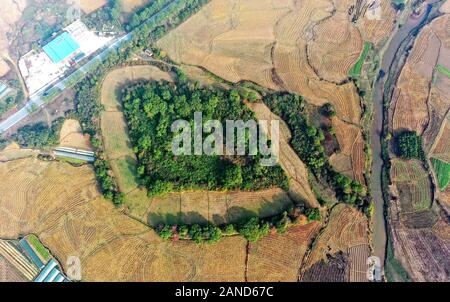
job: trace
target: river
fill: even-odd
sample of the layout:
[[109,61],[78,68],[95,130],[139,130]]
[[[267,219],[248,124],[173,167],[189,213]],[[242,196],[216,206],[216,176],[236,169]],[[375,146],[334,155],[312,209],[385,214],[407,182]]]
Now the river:
[[375,210],[372,227],[373,233],[372,240],[374,251],[374,255],[380,258],[383,264],[385,260],[387,239],[386,223],[384,211],[384,202],[382,192],[382,171],[384,162],[382,156],[381,141],[383,129],[383,124],[385,121],[383,105],[385,100],[389,100],[396,82],[404,65],[404,59],[407,54],[409,48],[414,42],[418,31],[438,14],[438,5],[432,5],[440,1],[425,1],[424,6],[419,15],[412,13],[404,24],[394,32],[389,42],[382,55],[381,68],[385,75],[380,75],[375,83],[372,96],[373,102],[373,122],[371,132],[371,146],[373,156],[371,186],[370,190],[375,203]]

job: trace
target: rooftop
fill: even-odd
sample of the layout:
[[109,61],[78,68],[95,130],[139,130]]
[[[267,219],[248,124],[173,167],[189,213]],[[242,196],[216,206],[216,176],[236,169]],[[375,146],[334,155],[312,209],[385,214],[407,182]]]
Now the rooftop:
[[53,63],[58,63],[62,61],[71,55],[81,47],[72,37],[68,32],[64,32],[53,40],[43,47],[44,52],[49,56]]

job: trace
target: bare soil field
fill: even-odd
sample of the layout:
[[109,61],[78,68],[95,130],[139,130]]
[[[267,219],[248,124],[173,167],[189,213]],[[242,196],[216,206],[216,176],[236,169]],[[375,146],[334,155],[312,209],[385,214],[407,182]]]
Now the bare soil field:
[[21,15],[27,4],[27,0],[3,0],[0,9],[0,54],[4,55],[8,55],[8,48],[9,44],[7,34],[13,32],[15,23],[20,19]]
[[352,271],[352,278],[358,279],[363,278],[359,275],[363,261],[367,261],[366,252],[363,252],[364,248],[368,250],[369,244],[368,229],[369,225],[367,217],[355,209],[343,204],[338,204],[331,211],[328,223],[313,244],[313,247],[306,259],[301,273],[302,280],[309,281],[333,280],[338,281],[346,281],[350,280],[350,272]]
[[424,134],[426,148],[429,150],[435,139],[444,120],[446,114],[450,107],[450,92],[448,86],[449,81],[442,75],[436,71],[436,65],[441,64],[448,67],[448,56],[450,53],[450,37],[448,30],[450,23],[450,15],[447,14],[435,19],[421,31],[416,41],[412,51],[399,78],[394,95],[394,106],[391,107],[392,127],[393,131],[402,130],[410,130],[415,131],[420,135]]
[[[346,82],[348,72],[357,61],[363,48],[364,40],[378,44],[392,31],[395,14],[388,0],[381,0],[381,17],[378,21],[366,15],[368,2],[363,1],[360,10],[356,10],[354,1],[332,1],[328,0],[316,1],[299,0],[295,1],[245,0],[213,0],[198,13],[159,41],[159,46],[163,48],[174,61],[201,66],[215,74],[231,82],[249,80],[265,87],[277,90],[286,90],[303,95],[311,104],[320,105],[330,101],[335,107],[340,120],[358,125],[361,118],[360,100],[354,85]],[[362,159],[356,157],[352,160],[357,163]],[[362,171],[355,171],[354,175],[361,175]],[[363,153],[362,149],[351,156]],[[341,141],[341,146],[347,142]]]
[[447,14],[450,14],[450,1],[446,0],[448,1],[444,1],[446,2],[441,6],[440,11]]
[[171,193],[165,196],[152,198],[150,206],[142,217],[138,217],[150,225],[155,227],[162,223],[175,224],[183,223],[184,224],[205,224],[209,221],[217,225],[222,225],[228,223],[237,223],[255,216],[264,218],[279,214],[293,206],[293,203],[287,193],[280,189],[271,189],[257,192],[200,192],[202,191],[191,192]]
[[[394,245],[394,253],[396,257],[407,271],[412,280],[421,282],[446,281],[450,281],[450,247],[449,226],[447,222],[440,220],[432,226],[425,226],[432,221],[429,217],[423,218],[424,227],[418,228],[412,228],[404,223],[399,219],[398,206],[391,206],[390,210],[392,229],[392,238]],[[414,223],[418,224],[418,218],[414,218]]]
[[[32,233],[37,235],[42,242],[66,269],[68,257],[75,256],[80,258],[82,266],[82,280],[87,281],[245,281],[246,275],[247,241],[240,236],[225,238],[215,245],[198,245],[187,241],[171,242],[163,241],[152,230],[121,212],[108,201],[103,199],[98,191],[93,170],[87,166],[77,168],[65,163],[55,162],[44,162],[33,157],[0,163],[0,173],[3,177],[0,186],[0,218],[3,223],[0,226],[0,238],[18,238],[21,234]],[[309,243],[318,225],[314,223],[309,225],[294,227],[285,234],[268,239],[287,244],[279,247],[280,258],[276,256],[269,261],[276,267],[299,267],[303,251]],[[266,280],[267,264],[258,265],[258,260],[252,259],[251,278]],[[261,247],[255,244],[254,254],[265,245],[263,241]],[[282,257],[290,253],[294,255],[287,261]],[[274,271],[273,282],[279,278]],[[267,259],[261,259],[263,263],[268,263]]]
[[286,234],[276,234],[268,236],[255,243],[249,244],[248,251],[249,251],[248,260],[248,281],[252,282],[257,281],[262,282],[266,281],[279,282],[296,282],[299,278],[299,271],[302,265],[304,257],[312,241],[317,235],[321,227],[321,223],[316,222],[305,225],[292,226]]
[[400,205],[400,211],[403,213],[408,213],[430,209],[432,204],[432,198],[431,183],[429,174],[420,162],[415,160],[409,161],[405,161],[396,159],[392,160],[391,175],[391,179],[393,183],[391,190],[393,196],[399,199]]
[[[418,161],[405,161],[398,159],[392,159],[391,176],[392,180],[391,193],[393,199],[389,208],[389,213],[394,253],[413,281],[450,281],[450,238],[447,233],[450,227],[441,206],[448,211],[448,192],[434,192],[430,176],[435,177],[435,173],[425,170],[424,166]],[[415,131],[423,137],[425,150],[428,157],[434,157],[446,161],[450,160],[448,138],[450,131],[448,120],[450,105],[450,80],[439,70],[438,66],[448,67],[448,58],[450,51],[450,35],[448,31],[450,23],[450,14],[445,14],[435,19],[421,30],[403,69],[397,84],[390,110],[390,127],[393,131],[410,130]],[[440,9],[445,13],[448,2]],[[434,202],[436,197],[440,202],[439,204]]]
[[69,147],[77,149],[87,150],[91,150],[92,148],[90,144],[89,137],[84,135],[80,125],[78,121],[70,119],[65,120],[60,132],[60,146],[65,147]]
[[[107,2],[107,0],[80,0],[80,4],[81,8],[84,13],[89,14],[100,8],[106,4]],[[69,4],[74,1],[68,0],[68,2]],[[127,1],[121,1],[124,2],[129,2]]]
[[0,58],[0,78],[4,76],[10,71],[10,67],[9,66],[6,62],[6,61]]

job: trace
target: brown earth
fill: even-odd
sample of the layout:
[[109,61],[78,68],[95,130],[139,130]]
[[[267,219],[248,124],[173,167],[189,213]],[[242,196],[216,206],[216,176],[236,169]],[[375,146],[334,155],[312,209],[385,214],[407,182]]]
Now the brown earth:
[[[392,181],[391,192],[392,199],[389,211],[390,222],[395,256],[406,270],[413,281],[450,281],[450,239],[448,235],[450,226],[445,213],[449,203],[448,192],[435,192],[435,187],[430,180],[430,176],[435,177],[434,173],[429,172],[417,161],[406,162],[393,158],[391,174]],[[450,52],[450,14],[446,13],[432,21],[421,30],[399,78],[390,109],[390,129],[394,132],[405,130],[415,131],[423,137],[427,157],[435,157],[447,162],[450,160],[448,138],[450,134],[449,120],[450,100],[450,79],[435,68],[439,64],[449,69],[448,60]],[[440,10],[446,12],[447,2]],[[440,203],[435,202],[436,198]]]
[[[367,256],[369,249],[368,221],[366,216],[355,209],[343,204],[339,204],[332,209],[326,226],[315,241],[312,249],[306,259],[301,273],[302,277],[305,281],[323,281],[327,280],[344,281],[349,281],[351,275],[354,280],[366,280],[359,275],[363,272],[367,271],[360,267],[367,261]],[[351,257],[352,263],[346,258]],[[309,270],[316,272],[313,275]],[[329,276],[330,273],[335,276]]]
[[92,148],[90,144],[89,137],[83,134],[82,128],[77,120],[67,119],[64,123],[60,131],[60,147],[69,147],[77,149],[87,150],[91,150]]

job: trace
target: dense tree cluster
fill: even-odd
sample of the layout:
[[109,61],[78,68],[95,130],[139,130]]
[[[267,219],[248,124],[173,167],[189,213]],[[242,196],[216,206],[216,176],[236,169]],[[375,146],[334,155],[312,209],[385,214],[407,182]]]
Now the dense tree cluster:
[[111,175],[112,174],[111,169],[109,164],[106,160],[98,159],[94,163],[94,168],[97,180],[98,180],[101,190],[105,198],[112,200],[116,206],[120,206],[123,202],[124,198],[124,194],[119,191],[114,179]]
[[[274,187],[288,188],[288,180],[280,166],[266,167],[260,164],[261,156],[191,155],[174,156],[171,149],[174,134],[171,130],[171,124],[177,120],[188,120],[193,128],[194,112],[203,112],[203,122],[211,120],[221,121],[224,126],[226,120],[240,120],[247,121],[254,118],[253,114],[242,102],[239,94],[236,90],[226,91],[214,87],[200,88],[196,84],[187,82],[169,83],[152,82],[147,84],[140,84],[129,87],[123,94],[124,112],[127,122],[132,143],[139,162],[138,172],[150,194],[154,195],[172,191],[191,189],[224,190],[240,190],[251,191]],[[221,129],[226,142],[226,129]],[[209,134],[203,133],[203,140]]]
[[336,112],[333,105],[330,103],[325,103],[321,108],[321,113],[325,116],[329,118],[336,116]]
[[423,148],[422,138],[415,133],[417,132],[410,131],[406,131],[399,134],[396,138],[395,143],[398,156],[404,159],[414,159],[425,160],[425,154]]
[[27,125],[18,129],[17,133],[12,137],[21,147],[42,149],[48,147],[56,145],[59,143],[59,133],[63,124],[64,118],[61,118],[54,121],[51,127],[49,127],[43,123],[39,123],[31,125]]
[[120,20],[121,10],[121,0],[108,0],[108,4],[88,15],[84,16],[83,21],[89,28],[96,29],[102,31],[119,31],[123,28]]
[[225,236],[241,235],[250,242],[255,242],[264,237],[270,234],[282,234],[286,232],[289,226],[299,223],[300,216],[305,216],[310,221],[314,221],[321,220],[320,210],[316,209],[306,209],[301,205],[297,205],[282,213],[274,216],[263,219],[253,216],[240,223],[234,224],[228,224],[221,226],[216,226],[209,224],[203,226],[196,224],[190,226],[184,225],[161,225],[156,229],[161,238],[168,240],[192,240],[198,243],[215,243]]
[[[287,124],[291,130],[292,136],[290,143],[301,159],[315,175],[318,179],[323,179],[333,187],[338,199],[346,203],[354,205],[364,210],[369,204],[366,197],[367,193],[364,186],[346,176],[335,171],[328,161],[322,142],[324,141],[325,137],[323,132],[309,123],[305,111],[304,101],[300,96],[287,93],[273,93],[265,96],[264,101],[274,113],[280,116]],[[333,106],[325,106],[326,112],[334,112]]]

